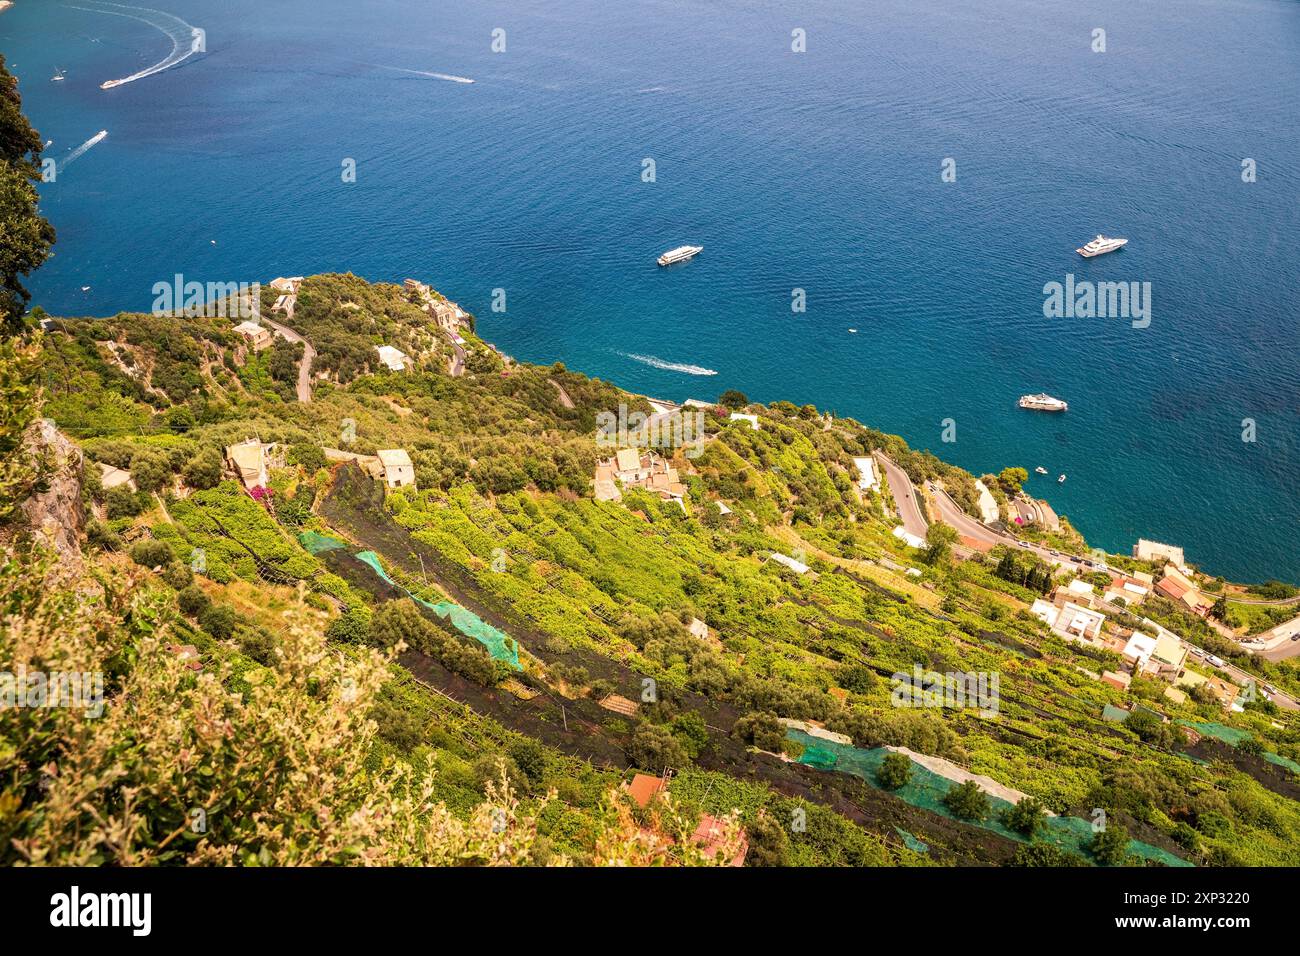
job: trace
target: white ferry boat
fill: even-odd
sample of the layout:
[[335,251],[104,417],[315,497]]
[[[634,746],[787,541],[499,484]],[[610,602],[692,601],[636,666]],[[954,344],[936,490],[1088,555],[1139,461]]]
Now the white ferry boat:
[[702,246],[683,245],[663,253],[657,260],[659,266],[666,266],[686,261],[697,255],[703,250]]
[[1068,403],[1064,401],[1043,393],[1021,396],[1018,403],[1020,408],[1024,409],[1060,412],[1068,410]]
[[1113,238],[1098,234],[1095,238],[1075,251],[1085,257],[1092,257],[1118,250],[1127,244],[1128,240],[1124,238]]

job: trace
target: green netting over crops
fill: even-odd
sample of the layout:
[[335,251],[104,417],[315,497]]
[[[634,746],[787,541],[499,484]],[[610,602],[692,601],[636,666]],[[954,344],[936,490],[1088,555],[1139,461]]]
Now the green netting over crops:
[[[1235,747],[1239,746],[1243,741],[1251,739],[1253,735],[1248,731],[1212,722],[1197,722],[1181,721],[1184,725],[1192,728],[1202,735],[1214,738]],[[1272,752],[1263,752],[1260,756],[1265,760],[1275,765],[1283,767],[1300,775],[1300,764]]]
[[1231,727],[1218,723],[1180,721],[1186,726],[1190,727],[1203,736],[1209,736],[1235,747],[1244,740],[1253,736],[1247,731]]
[[362,551],[356,553],[355,557],[359,560],[368,565],[385,581],[395,586],[399,586],[386,572],[383,568],[378,555],[372,551]]
[[897,834],[901,837],[908,848],[918,853],[928,853],[929,846],[910,833],[896,826],[894,828]]
[[1264,752],[1261,757],[1269,762],[1288,769],[1295,773],[1300,774],[1300,765],[1294,761],[1271,752]]
[[[876,773],[889,750],[885,748],[861,749],[814,737],[791,727],[786,735],[806,748],[799,761],[821,770],[831,769],[853,775],[874,787],[878,787]],[[944,795],[957,784],[912,761],[912,776],[906,785],[892,792],[908,804],[951,818],[956,819],[943,802]],[[1090,821],[1075,817],[1056,816],[1047,818],[1036,842],[1050,843],[1063,850],[1086,856],[1085,847],[1093,835]],[[973,824],[1019,842],[1027,842],[1024,836],[1005,827],[1000,820],[1000,813],[1012,804],[989,794],[990,812],[985,820]],[[1193,865],[1166,851],[1137,840],[1131,840],[1128,849],[1130,854],[1165,865],[1183,867]]]
[[505,663],[515,670],[523,670],[519,660],[517,642],[504,633],[488,624],[472,612],[457,604],[450,602],[430,602],[420,598],[391,578],[383,568],[378,555],[372,551],[361,551],[354,556],[369,566],[385,581],[405,591],[412,599],[450,622],[458,631],[482,644],[490,656]]
[[299,536],[299,543],[310,553],[315,555],[346,547],[345,542],[335,538],[312,531],[304,531]]

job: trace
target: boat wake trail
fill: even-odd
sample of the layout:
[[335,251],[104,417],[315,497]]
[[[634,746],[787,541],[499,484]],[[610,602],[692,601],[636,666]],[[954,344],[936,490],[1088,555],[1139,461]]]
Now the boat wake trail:
[[96,0],[81,0],[84,5],[70,4],[73,9],[125,17],[149,24],[164,33],[172,40],[173,46],[171,53],[161,61],[147,68],[124,78],[107,81],[101,84],[101,88],[110,89],[159,73],[182,62],[203,48],[203,31],[170,14],[161,11]]
[[711,376],[719,374],[714,370],[694,365],[668,362],[656,357],[630,353],[618,353],[622,356],[662,370],[672,371],[699,376]]
[[91,148],[108,136],[108,130],[102,130],[80,146],[70,152],[61,162],[57,164],[56,172],[62,172],[68,166]]
[[375,68],[452,82],[464,84],[471,84],[476,82],[470,78],[428,71],[416,70],[392,66],[372,64]]

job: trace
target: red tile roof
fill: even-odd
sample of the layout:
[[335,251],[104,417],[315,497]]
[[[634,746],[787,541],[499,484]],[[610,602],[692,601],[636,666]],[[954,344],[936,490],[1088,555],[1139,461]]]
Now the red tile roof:
[[[724,821],[706,814],[701,817],[700,822],[692,838],[693,842],[698,844],[706,855],[713,857],[720,851],[723,838],[725,825]],[[736,854],[732,859],[729,865],[737,867],[743,866],[748,849],[748,844],[746,836],[742,828],[740,835],[740,846]]]
[[660,777],[637,773],[629,783],[625,784],[625,789],[641,809],[646,807],[655,795],[666,788],[666,781]]

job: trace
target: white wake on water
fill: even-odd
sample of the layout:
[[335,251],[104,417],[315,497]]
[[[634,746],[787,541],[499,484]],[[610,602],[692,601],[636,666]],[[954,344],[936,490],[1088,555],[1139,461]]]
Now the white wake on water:
[[62,172],[68,166],[91,148],[108,136],[108,130],[101,130],[100,132],[72,151],[56,167],[56,172]]
[[376,64],[376,68],[442,80],[445,81],[466,84],[471,84],[475,82],[473,79],[459,76],[428,71],[417,70],[391,66],[380,65]]
[[154,65],[124,78],[106,81],[100,87],[108,90],[158,73],[177,65],[203,49],[203,31],[170,14],[156,10],[94,0],[82,0],[95,5],[68,5],[75,9],[125,17],[143,22],[161,31],[172,40],[173,48],[169,55]]
[[711,376],[719,374],[714,370],[695,365],[675,363],[666,361],[656,357],[630,353],[618,353],[625,357],[659,369],[700,376]]

